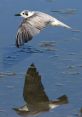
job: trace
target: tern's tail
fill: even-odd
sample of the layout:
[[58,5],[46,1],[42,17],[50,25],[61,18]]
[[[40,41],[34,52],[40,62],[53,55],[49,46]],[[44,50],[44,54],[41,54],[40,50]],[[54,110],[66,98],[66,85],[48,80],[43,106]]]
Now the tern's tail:
[[53,19],[55,20],[51,22],[51,25],[54,26],[61,26],[69,29],[73,29],[71,27],[58,20],[57,19]]

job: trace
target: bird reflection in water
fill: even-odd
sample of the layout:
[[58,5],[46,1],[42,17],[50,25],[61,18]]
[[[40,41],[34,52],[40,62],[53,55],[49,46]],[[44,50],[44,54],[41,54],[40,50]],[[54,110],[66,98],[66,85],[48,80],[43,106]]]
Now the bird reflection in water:
[[24,101],[27,103],[23,106],[18,108],[13,108],[17,113],[22,115],[27,114],[27,115],[29,114],[33,115],[38,114],[41,112],[49,111],[49,110],[59,106],[59,105],[66,104],[68,103],[68,99],[66,95],[64,95],[52,101],[50,101],[44,90],[44,88],[41,81],[41,77],[38,72],[34,64],[31,64],[27,71],[25,78],[25,80],[23,92]]

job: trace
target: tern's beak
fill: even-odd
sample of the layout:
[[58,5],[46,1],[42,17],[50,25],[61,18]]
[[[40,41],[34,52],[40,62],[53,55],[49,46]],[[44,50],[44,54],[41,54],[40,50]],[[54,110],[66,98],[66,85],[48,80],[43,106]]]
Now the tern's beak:
[[21,16],[21,14],[19,13],[17,14],[14,15],[16,16]]

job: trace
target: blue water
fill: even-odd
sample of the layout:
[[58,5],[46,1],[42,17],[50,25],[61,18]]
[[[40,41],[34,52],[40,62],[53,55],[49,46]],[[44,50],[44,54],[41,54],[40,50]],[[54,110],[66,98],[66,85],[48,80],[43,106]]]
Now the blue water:
[[[30,64],[34,63],[36,66],[39,72],[42,77],[42,82],[45,88],[45,90],[47,94],[50,99],[54,99],[64,94],[68,95],[69,102],[67,105],[63,105],[51,111],[39,114],[38,116],[43,117],[47,116],[48,117],[54,117],[52,116],[61,117],[70,117],[68,116],[74,117],[79,113],[80,109],[82,106],[82,90],[81,92],[82,86],[82,38],[81,40],[82,34],[82,19],[81,15],[82,7],[82,1],[80,0],[73,0],[69,1],[63,0],[25,0],[21,1],[17,0],[1,0],[0,3],[0,16],[0,50],[0,117],[19,117],[15,111],[12,108],[20,106],[24,104],[25,103],[22,96],[25,77],[26,72]],[[22,19],[23,18],[18,18],[13,15],[25,9],[36,10],[40,11],[45,12],[59,19],[65,23],[70,25],[73,29],[74,30],[79,30],[77,31],[71,31],[66,29],[60,28],[49,27],[44,30],[31,41],[22,48],[19,49],[15,47],[15,36],[19,25]],[[45,48],[40,46],[43,41],[54,41],[55,43],[53,50],[49,50],[49,48]],[[63,10],[70,9],[76,9],[75,13],[71,15],[67,14],[63,14],[52,12],[50,11],[57,10]],[[9,73],[10,75],[6,74]]]

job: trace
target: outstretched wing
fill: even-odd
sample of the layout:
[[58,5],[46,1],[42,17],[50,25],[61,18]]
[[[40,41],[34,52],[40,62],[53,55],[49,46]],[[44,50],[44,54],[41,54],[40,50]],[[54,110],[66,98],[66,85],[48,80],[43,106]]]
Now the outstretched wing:
[[32,25],[28,22],[27,21],[25,18],[24,20],[19,27],[16,37],[16,46],[19,47],[23,45],[25,43],[26,43],[32,39],[32,37],[40,32],[40,30]]
[[41,82],[41,77],[37,71],[37,70],[34,65],[33,63],[28,70],[25,78],[25,81],[23,93],[24,100],[25,100],[27,104],[31,105],[35,105],[36,104],[37,106],[38,103],[45,102],[49,102],[49,100],[46,94],[45,93],[44,88]]
[[51,19],[52,19],[52,17],[44,13],[40,12],[35,12],[34,14],[26,19],[25,18],[19,27],[16,38],[16,46],[18,47],[31,40],[33,36],[37,34],[45,27],[49,24]]

